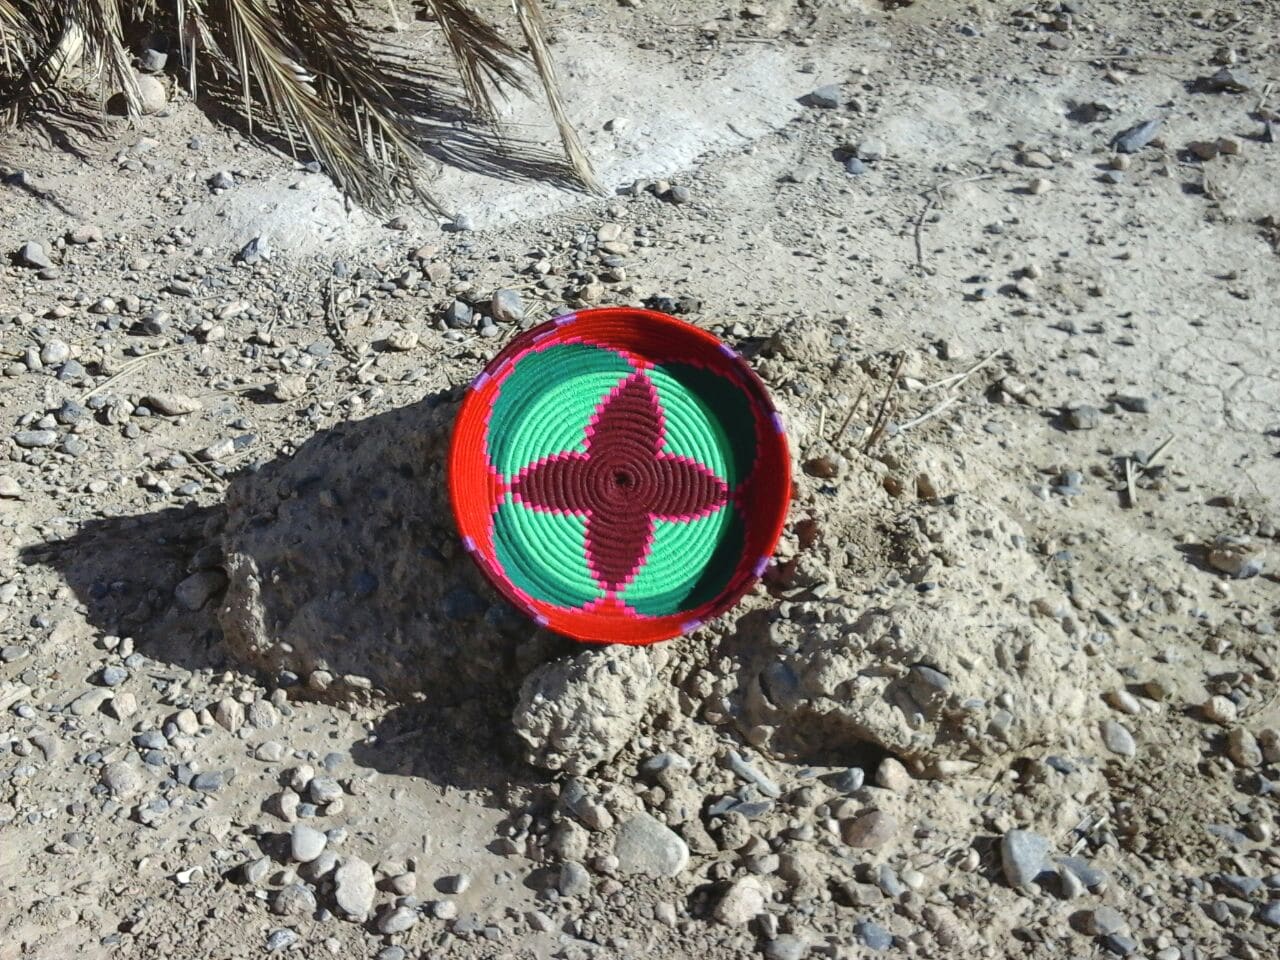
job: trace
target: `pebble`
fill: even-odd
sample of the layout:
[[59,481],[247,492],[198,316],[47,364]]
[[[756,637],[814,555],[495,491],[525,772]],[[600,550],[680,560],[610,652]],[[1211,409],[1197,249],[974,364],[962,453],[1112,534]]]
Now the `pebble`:
[[498,289],[493,295],[490,306],[492,318],[500,322],[516,323],[524,319],[524,306],[518,292],[510,289]]
[[1201,705],[1201,711],[1206,720],[1222,725],[1232,724],[1237,718],[1237,707],[1231,700],[1223,696],[1212,696]]
[[0,475],[0,498],[7,499],[20,499],[22,495],[22,488],[19,482],[11,476],[5,475]]
[[270,259],[272,254],[270,243],[266,236],[259,236],[252,239],[242,247],[236,258],[247,265],[253,265],[263,260]]
[[810,954],[810,942],[804,937],[793,934],[781,934],[774,939],[766,942],[764,949],[764,954],[767,960],[802,960]]
[[1257,916],[1260,922],[1267,926],[1280,928],[1280,900],[1274,900],[1268,903],[1260,905]]
[[1136,153],[1149,144],[1157,135],[1162,124],[1160,118],[1144,121],[1117,134],[1112,143],[1120,153]]
[[876,775],[876,782],[880,787],[895,792],[904,792],[909,788],[912,782],[912,777],[903,764],[895,758],[890,757],[881,761],[877,768]]
[[1106,936],[1103,940],[1103,945],[1111,952],[1119,956],[1126,957],[1136,952],[1138,945],[1134,939],[1117,933]]
[[1014,829],[1005,833],[1001,841],[1001,857],[1003,871],[1007,882],[1015,889],[1029,886],[1044,869],[1051,845],[1047,839],[1033,832],[1019,829]]
[[418,921],[417,911],[407,906],[401,906],[393,909],[383,915],[378,922],[378,930],[384,934],[393,934],[405,932],[414,926]]
[[447,327],[454,329],[462,329],[471,326],[473,319],[473,309],[463,301],[455,299],[446,310],[444,314],[444,321]]
[[266,857],[260,857],[243,865],[243,876],[248,884],[257,885],[265,881],[272,868],[271,860]]
[[1053,189],[1053,182],[1045,178],[1036,178],[1029,183],[1027,187],[1028,194],[1039,196],[1045,194]]
[[864,161],[857,157],[850,157],[844,161],[844,168],[847,173],[854,176],[858,176],[862,175],[867,171],[867,167]]
[[120,799],[129,799],[142,790],[145,784],[145,780],[140,772],[126,761],[115,761],[104,766],[100,774],[100,782],[107,787],[111,794]]
[[17,259],[23,265],[33,269],[46,269],[52,265],[42,245],[35,241],[27,241],[20,246],[17,253]]
[[691,191],[686,186],[680,185],[675,185],[670,188],[667,195],[672,203],[679,205],[687,204],[692,198]]
[[68,707],[72,715],[81,717],[91,715],[99,710],[105,702],[111,699],[113,695],[109,689],[99,688],[87,691],[74,699]]
[[298,934],[293,930],[286,928],[279,928],[270,933],[266,941],[266,949],[270,952],[276,952],[287,948],[297,942],[298,938]]
[[299,883],[292,883],[283,887],[276,893],[272,903],[272,910],[276,915],[289,916],[309,917],[315,912],[317,905],[315,896],[306,885]]
[[865,139],[858,143],[854,152],[856,158],[864,161],[873,162],[884,159],[888,153],[887,147],[883,141],[876,139]]
[[50,339],[43,344],[40,351],[40,358],[42,363],[47,366],[52,366],[63,363],[71,357],[71,347],[63,341],[56,339]]
[[418,344],[420,339],[417,332],[403,328],[397,328],[389,334],[386,340],[386,345],[389,350],[400,352],[406,352],[415,348]]
[[1265,567],[1265,552],[1262,546],[1247,537],[1230,535],[1218,536],[1207,553],[1208,564],[1215,569],[1237,579],[1243,579],[1260,575]]
[[244,706],[236,699],[229,697],[224,697],[215,704],[211,712],[215,722],[229,732],[234,733],[243,725],[245,717]]
[[235,178],[230,172],[225,170],[215,173],[209,180],[209,185],[212,189],[223,190],[230,189],[235,186]]
[[1226,744],[1227,754],[1236,765],[1243,768],[1253,768],[1261,766],[1263,762],[1263,753],[1256,738],[1250,731],[1242,727],[1237,727],[1228,734]]
[[689,848],[680,836],[648,813],[639,812],[623,823],[618,831],[613,853],[618,859],[618,871],[623,874],[642,874],[653,877],[673,877],[684,871],[689,859]]
[[102,671],[99,678],[102,685],[108,687],[115,687],[127,680],[129,676],[129,671],[122,666],[115,664],[106,666]]
[[174,591],[174,595],[179,604],[189,610],[194,611],[201,609],[213,596],[224,588],[227,582],[225,574],[216,570],[203,570],[190,575],[179,583]]
[[1101,723],[1101,733],[1104,744],[1112,753],[1130,758],[1136,754],[1136,745],[1132,734],[1124,725],[1113,719],[1107,718]]
[[719,922],[726,925],[740,925],[748,923],[764,910],[769,896],[769,888],[759,877],[747,876],[735,880],[724,892],[713,911],[714,918]]
[[898,830],[898,823],[893,815],[885,811],[872,811],[842,825],[842,837],[849,846],[866,849],[878,848],[893,839]]
[[204,793],[213,793],[222,789],[226,782],[226,773],[222,771],[205,771],[195,775],[191,782],[191,789]]
[[31,449],[53,446],[58,441],[58,435],[55,430],[24,430],[14,434],[13,440],[19,447]]
[[164,82],[155,76],[145,75],[135,75],[134,79],[138,95],[138,108],[143,115],[153,115],[163,110],[167,103],[167,90]]
[[315,860],[323,851],[327,843],[327,838],[325,834],[304,824],[295,824],[292,828],[290,834],[290,848],[292,859],[298,862],[305,863]]
[[1113,908],[1105,905],[1085,912],[1083,919],[1083,925],[1086,932],[1093,936],[1105,936],[1122,931],[1126,926],[1126,922],[1123,916]]
[[308,791],[311,798],[317,804],[329,803],[343,797],[344,792],[340,784],[335,779],[327,777],[316,777],[308,784]]
[[66,241],[74,245],[85,245],[102,240],[104,235],[102,228],[95,224],[78,224],[66,233]]
[[782,794],[781,788],[774,782],[753,767],[736,751],[730,750],[726,755],[726,763],[730,770],[741,779],[758,787],[761,793],[772,798],[779,798]]
[[176,417],[196,412],[203,409],[203,404],[198,400],[179,393],[154,393],[143,396],[142,404],[153,412],[163,416]]
[[802,99],[806,105],[824,109],[835,109],[840,106],[841,100],[839,87],[833,83],[816,88]]
[[367,917],[372,908],[376,891],[373,871],[368,863],[357,857],[350,857],[343,860],[335,872],[334,881],[335,900],[340,910],[349,917],[362,921]]
[[876,923],[866,920],[862,920],[855,924],[854,929],[855,936],[863,945],[872,950],[881,951],[889,949],[892,945],[892,935],[883,927]]
[[574,861],[568,861],[561,866],[557,883],[557,887],[562,896],[571,897],[588,893],[590,889],[590,877],[586,869],[580,864]]
[[1096,428],[1101,421],[1101,412],[1098,408],[1088,405],[1080,405],[1068,409],[1066,413],[1066,425],[1073,430],[1087,430]]

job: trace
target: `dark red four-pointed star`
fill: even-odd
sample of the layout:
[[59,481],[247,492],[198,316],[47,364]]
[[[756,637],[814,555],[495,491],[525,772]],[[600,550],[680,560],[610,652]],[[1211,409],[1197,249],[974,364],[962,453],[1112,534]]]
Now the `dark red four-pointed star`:
[[513,479],[511,491],[519,501],[535,509],[586,515],[586,559],[597,580],[610,592],[619,592],[641,567],[651,544],[654,519],[690,521],[711,513],[727,501],[727,484],[704,466],[689,458],[662,453],[663,413],[652,383],[642,374],[635,374],[616,388],[601,403],[586,430],[586,451],[556,454],[528,466]]

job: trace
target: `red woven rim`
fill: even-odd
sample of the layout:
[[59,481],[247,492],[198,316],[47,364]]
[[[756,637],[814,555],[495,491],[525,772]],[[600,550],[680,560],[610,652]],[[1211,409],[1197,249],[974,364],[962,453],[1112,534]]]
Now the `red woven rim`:
[[[733,606],[756,582],[765,569],[783,529],[790,500],[790,459],[781,421],[762,381],[739,355],[712,334],[667,315],[637,308],[603,307],[562,316],[519,335],[494,358],[469,386],[456,420],[449,453],[448,478],[452,508],[464,546],[487,578],[507,599],[541,625],[582,642],[647,644],[681,635]],[[523,356],[559,344],[583,344],[620,352],[647,364],[694,364],[732,380],[749,403],[755,431],[755,461],[732,497],[742,518],[742,547],[726,586],[709,601],[675,614],[644,616],[611,595],[585,609],[566,608],[535,597],[517,585],[503,568],[495,548],[494,519],[501,498],[510,488],[495,471],[485,444],[490,418],[503,384]]]

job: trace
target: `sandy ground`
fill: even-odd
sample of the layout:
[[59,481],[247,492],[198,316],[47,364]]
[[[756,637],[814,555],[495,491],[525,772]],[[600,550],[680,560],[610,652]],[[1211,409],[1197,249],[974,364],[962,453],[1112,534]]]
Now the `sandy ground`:
[[[592,198],[540,180],[537,162],[503,165],[472,140],[442,132],[434,192],[475,228],[455,233],[419,209],[388,220],[346,209],[329,182],[213,121],[176,89],[167,111],[65,148],[23,130],[0,146],[0,355],[6,462],[0,476],[0,957],[596,957],[1131,956],[1178,960],[1275,957],[1280,928],[1277,495],[1280,485],[1280,155],[1268,102],[1280,104],[1280,15],[1271,3],[1138,5],[1092,1],[1060,4],[560,4],[550,8],[568,100],[612,197]],[[540,633],[497,601],[455,543],[440,467],[460,389],[522,325],[490,318],[497,289],[518,291],[528,325],[567,305],[655,303],[723,336],[750,357],[784,411],[796,458],[797,496],[775,567],[738,609],[689,637],[646,651],[588,650]],[[507,118],[535,147],[548,133],[535,105],[514,103]],[[376,565],[382,595],[353,595],[350,571]],[[1126,153],[1116,135],[1158,118],[1151,141]],[[430,25],[413,23],[400,39],[431,52]],[[237,254],[256,237],[271,255],[248,265]],[[284,572],[250,590],[247,564]],[[442,319],[459,302],[475,317],[454,329]]]

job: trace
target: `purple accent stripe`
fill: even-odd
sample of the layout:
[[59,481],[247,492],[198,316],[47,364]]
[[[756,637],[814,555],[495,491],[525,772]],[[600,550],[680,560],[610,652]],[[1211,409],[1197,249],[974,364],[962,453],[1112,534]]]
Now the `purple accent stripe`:
[[758,560],[753,568],[753,573],[756,578],[760,577],[763,575],[769,564],[770,556],[763,556]]
[[696,619],[685,622],[681,627],[682,633],[687,633],[696,629],[702,625],[703,621],[699,619]]
[[719,342],[718,347],[721,353],[730,358],[735,358],[736,354],[732,347],[723,342]]
[[535,621],[540,627],[545,628],[549,625],[549,619],[545,615],[537,614],[534,618]]
[[546,339],[554,334],[554,330],[546,330],[535,334],[530,341],[536,344]]
[[474,552],[476,548],[475,540],[470,536],[463,536],[463,547],[469,552]]
[[578,315],[575,313],[569,313],[556,318],[554,321],[556,327],[562,327],[576,320]]
[[785,427],[781,415],[775,411],[772,414],[772,420],[775,430],[778,434],[785,434]]
[[489,374],[483,370],[479,375],[474,378],[471,385],[473,389],[480,389],[491,379]]

